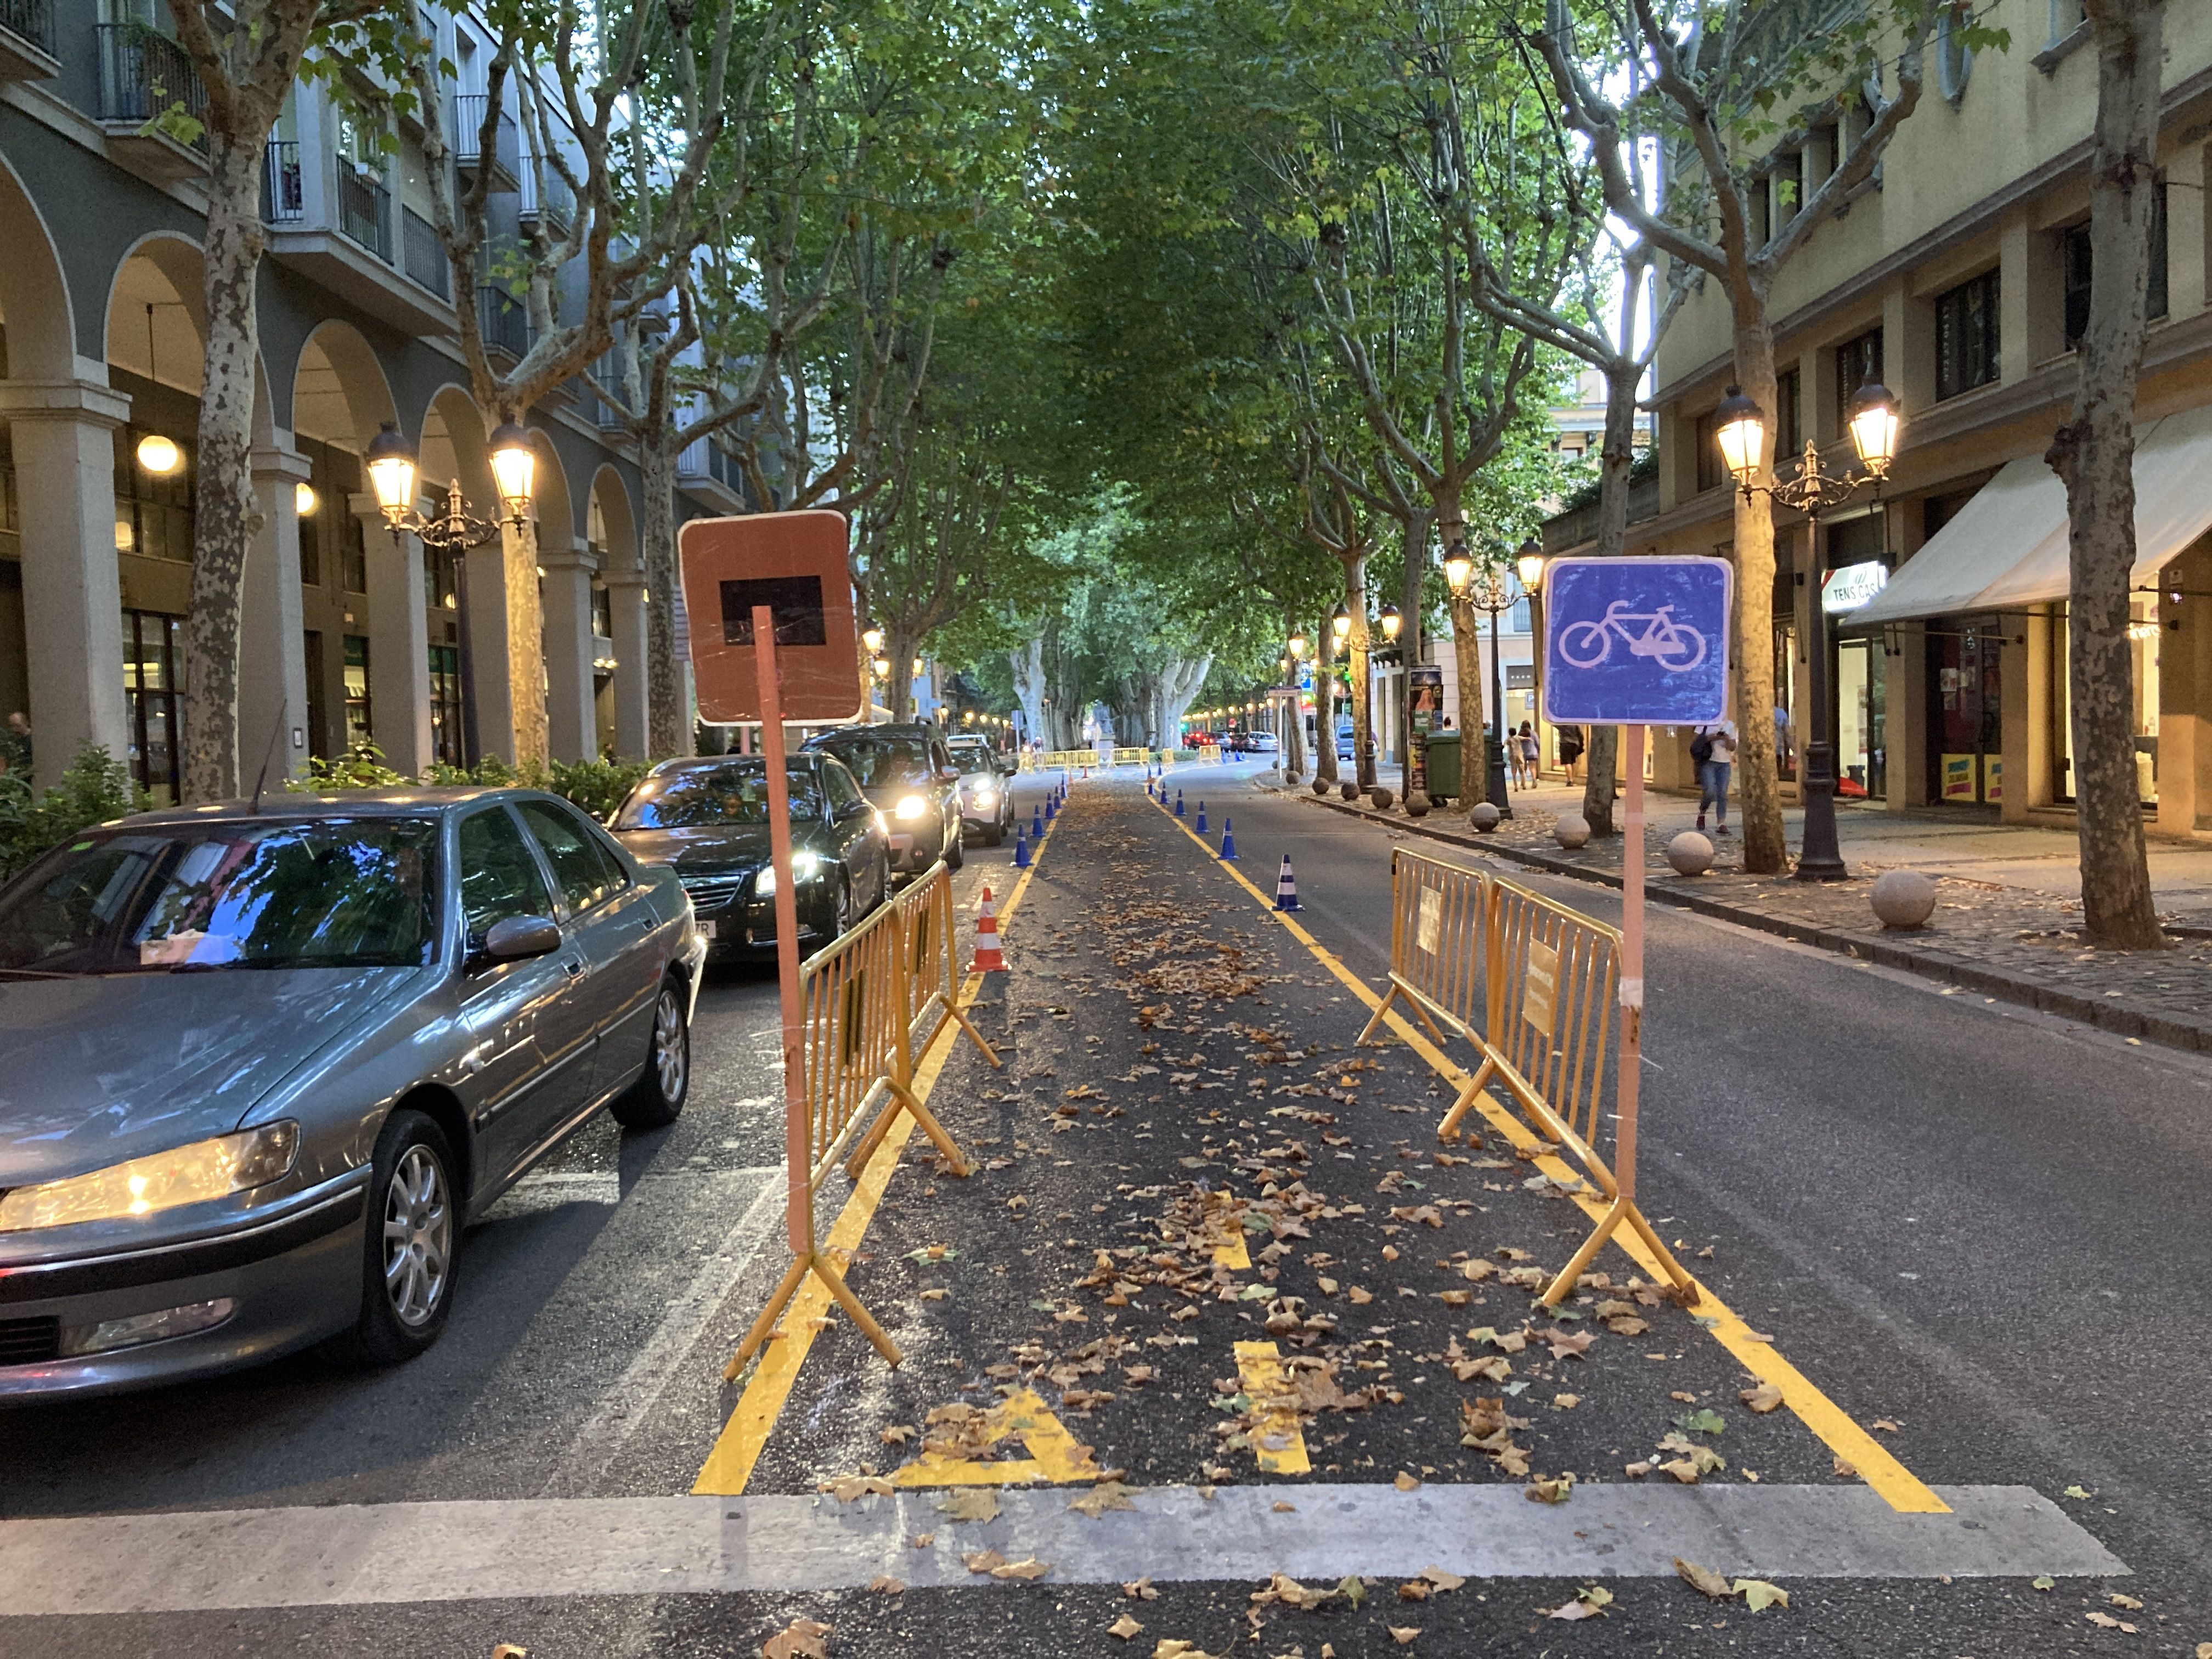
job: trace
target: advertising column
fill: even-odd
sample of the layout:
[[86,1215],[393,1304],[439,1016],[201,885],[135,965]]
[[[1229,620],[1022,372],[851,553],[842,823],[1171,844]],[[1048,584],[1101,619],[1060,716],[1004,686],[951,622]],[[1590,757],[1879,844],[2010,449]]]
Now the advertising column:
[[1429,732],[1438,728],[1443,704],[1443,672],[1438,665],[1417,663],[1407,669],[1408,698],[1407,718],[1408,769],[1407,793],[1427,794],[1426,741]]

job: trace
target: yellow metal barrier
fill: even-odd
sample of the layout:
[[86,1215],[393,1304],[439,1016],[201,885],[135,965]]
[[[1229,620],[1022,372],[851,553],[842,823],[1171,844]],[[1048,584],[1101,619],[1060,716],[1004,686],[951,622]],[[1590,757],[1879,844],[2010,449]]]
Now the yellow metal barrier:
[[808,1204],[804,1217],[794,1216],[794,1259],[724,1371],[734,1380],[768,1338],[808,1273],[816,1273],[888,1363],[899,1364],[900,1350],[859,1303],[816,1241],[811,1203],[857,1131],[862,1137],[845,1164],[848,1175],[857,1177],[902,1110],[910,1113],[957,1176],[968,1175],[972,1166],[947,1132],[912,1090],[916,1064],[948,1022],[957,1024],[994,1068],[1003,1063],[958,1006],[951,877],[941,861],[865,922],[807,960],[800,968],[803,1024],[801,1047]]
[[1621,941],[1619,931],[1513,882],[1404,848],[1394,849],[1390,990],[1357,1042],[1369,1042],[1393,1002],[1402,999],[1441,1042],[1440,1024],[1476,1045],[1481,1060],[1439,1125],[1439,1139],[1452,1143],[1487,1085],[1497,1080],[1536,1132],[1573,1156],[1610,1203],[1599,1227],[1544,1292],[1543,1301],[1554,1305],[1572,1290],[1580,1273],[1616,1229],[1625,1224],[1644,1239],[1680,1294],[1690,1294],[1692,1284],[1596,1151],[1607,1055],[1618,988]]

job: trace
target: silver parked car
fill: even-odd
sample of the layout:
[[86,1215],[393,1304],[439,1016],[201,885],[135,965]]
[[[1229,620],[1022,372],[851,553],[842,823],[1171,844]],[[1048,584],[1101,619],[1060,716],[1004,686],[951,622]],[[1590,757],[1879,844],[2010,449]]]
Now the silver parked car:
[[960,809],[963,830],[975,830],[988,846],[1000,846],[1013,828],[1013,808],[1010,783],[1017,769],[1011,757],[1000,755],[984,737],[965,734],[949,736],[945,744],[959,774]]
[[476,788],[373,791],[151,812],[93,830],[51,851],[0,890],[0,1399],[110,1389],[234,1367],[330,1338],[368,1364],[404,1361],[437,1340],[453,1305],[461,1231],[527,1169],[603,1105],[627,1127],[666,1126],[683,1108],[689,1080],[689,1024],[704,945],[674,872],[641,868],[598,824],[561,798],[527,790]]

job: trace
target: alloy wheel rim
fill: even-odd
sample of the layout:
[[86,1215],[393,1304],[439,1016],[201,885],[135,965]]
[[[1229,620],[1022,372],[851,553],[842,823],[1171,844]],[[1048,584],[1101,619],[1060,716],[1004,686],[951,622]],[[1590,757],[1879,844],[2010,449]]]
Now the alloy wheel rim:
[[663,1100],[672,1101],[681,1097],[687,1063],[680,1012],[673,992],[664,989],[656,1014],[654,1041],[654,1062]]
[[404,1326],[419,1329],[441,1310],[449,1278],[452,1238],[452,1215],[443,1166],[426,1146],[410,1146],[394,1170],[388,1188],[384,1229],[386,1288],[394,1313]]

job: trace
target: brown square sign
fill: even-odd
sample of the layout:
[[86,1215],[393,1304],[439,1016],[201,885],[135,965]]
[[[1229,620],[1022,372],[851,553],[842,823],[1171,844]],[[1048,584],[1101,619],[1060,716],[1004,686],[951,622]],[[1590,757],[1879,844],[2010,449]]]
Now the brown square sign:
[[836,511],[808,510],[690,520],[678,529],[678,549],[700,717],[714,725],[758,720],[762,715],[753,646],[753,609],[765,605],[774,616],[775,657],[783,720],[848,721],[863,719],[857,621],[847,557],[848,520]]

